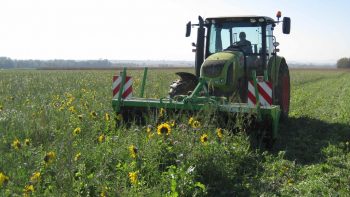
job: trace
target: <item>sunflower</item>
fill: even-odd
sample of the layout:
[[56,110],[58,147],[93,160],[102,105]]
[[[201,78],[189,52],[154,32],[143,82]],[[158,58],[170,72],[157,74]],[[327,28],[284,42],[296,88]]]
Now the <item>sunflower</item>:
[[110,115],[107,113],[105,113],[105,120],[108,122],[110,119]]
[[137,183],[138,177],[138,172],[137,171],[135,172],[129,172],[129,174],[128,174],[130,182],[135,185]]
[[216,133],[219,139],[222,139],[223,135],[223,129],[219,128],[217,128],[216,131]]
[[82,103],[85,108],[86,109],[90,108],[89,107],[88,103],[86,101]]
[[206,144],[208,141],[208,135],[207,134],[203,134],[200,138],[200,141],[204,144]]
[[78,161],[80,159],[81,155],[81,153],[79,152],[75,155],[74,160],[74,161]]
[[194,120],[191,125],[192,128],[196,129],[200,127],[201,125],[199,121],[195,120]]
[[157,130],[158,135],[162,135],[164,134],[169,135],[171,132],[171,128],[169,124],[165,123],[158,125]]
[[31,183],[34,184],[35,184],[40,181],[41,175],[41,173],[39,172],[34,172],[32,176],[30,178]]
[[83,119],[83,115],[81,113],[79,116],[78,114],[78,118],[81,122]]
[[97,117],[97,113],[95,111],[91,111],[90,114],[91,117],[96,118]]
[[2,187],[2,185],[7,183],[9,181],[9,177],[4,174],[1,172],[0,173],[0,187]]
[[51,163],[53,162],[53,161],[56,157],[56,156],[55,152],[51,151],[49,152],[48,152],[44,158],[45,163],[48,163],[46,164]]
[[134,145],[130,145],[129,148],[130,155],[132,158],[136,158],[137,156],[138,150]]
[[74,129],[73,134],[74,136],[78,135],[81,131],[81,129],[82,128],[78,127]]
[[24,192],[24,196],[28,196],[29,193],[34,192],[34,186],[32,185],[26,185],[23,191]]
[[20,149],[21,148],[21,144],[19,140],[17,138],[12,142],[11,146],[16,150]]
[[146,132],[149,139],[155,134],[153,132],[152,134],[153,126],[152,125],[148,125],[146,128]]
[[108,197],[107,192],[109,188],[106,186],[104,188],[103,186],[101,193],[100,192],[100,197],[107,197],[107,195]]
[[76,110],[74,106],[71,106],[67,109],[72,113],[76,113]]
[[106,135],[102,134],[98,137],[98,142],[100,143],[104,142],[105,138],[105,136]]
[[30,144],[30,139],[26,138],[24,141],[24,144],[27,146],[31,145]]
[[192,125],[193,121],[194,123],[194,118],[192,117],[191,116],[188,122],[188,125]]

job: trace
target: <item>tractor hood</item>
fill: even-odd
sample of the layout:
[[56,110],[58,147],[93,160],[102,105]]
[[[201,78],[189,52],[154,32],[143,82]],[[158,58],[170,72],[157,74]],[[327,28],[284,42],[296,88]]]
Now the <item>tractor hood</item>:
[[223,51],[211,55],[204,61],[201,67],[200,73],[200,77],[205,79],[209,84],[219,90],[225,92],[232,91],[237,83],[237,81],[243,74],[244,57],[242,52],[236,51]]
[[239,52],[235,51],[236,52],[230,51],[222,51],[224,52],[219,52],[211,55],[204,61],[201,67],[200,74],[201,77],[208,78],[213,78],[224,77],[227,72],[228,67],[239,57],[237,56],[241,56],[243,55]]

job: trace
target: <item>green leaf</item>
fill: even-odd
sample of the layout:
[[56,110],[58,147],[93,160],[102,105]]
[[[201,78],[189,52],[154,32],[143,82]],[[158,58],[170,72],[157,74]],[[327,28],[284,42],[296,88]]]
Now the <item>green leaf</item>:
[[199,182],[197,182],[196,181],[195,186],[201,188],[204,192],[206,189],[205,185]]

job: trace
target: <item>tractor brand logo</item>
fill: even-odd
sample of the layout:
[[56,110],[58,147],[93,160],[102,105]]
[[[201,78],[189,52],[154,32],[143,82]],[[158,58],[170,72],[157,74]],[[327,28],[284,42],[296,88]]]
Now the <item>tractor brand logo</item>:
[[[123,88],[122,98],[124,99],[128,99],[132,97],[132,85],[133,81],[132,77],[128,76],[126,76],[125,81]],[[112,85],[113,91],[113,99],[118,99],[119,93],[121,88],[122,78],[121,76],[113,76],[113,87]]]
[[[272,83],[270,82],[261,80],[261,78],[257,77],[257,86],[259,102],[261,106],[271,106],[272,104]],[[256,97],[254,83],[253,81],[249,81],[248,86],[248,105],[251,106],[255,106],[257,102],[257,98]]]

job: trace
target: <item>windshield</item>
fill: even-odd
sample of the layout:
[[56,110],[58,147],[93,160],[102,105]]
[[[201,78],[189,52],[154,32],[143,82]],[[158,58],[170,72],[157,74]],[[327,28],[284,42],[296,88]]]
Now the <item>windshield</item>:
[[[245,47],[250,47],[245,49],[247,53],[259,53],[262,47],[261,32],[261,26],[251,26],[255,24],[250,23],[226,22],[227,23],[212,24],[210,29],[209,48],[209,53],[215,53],[226,49],[233,45],[242,45],[244,42]],[[245,46],[250,43],[250,46]]]

